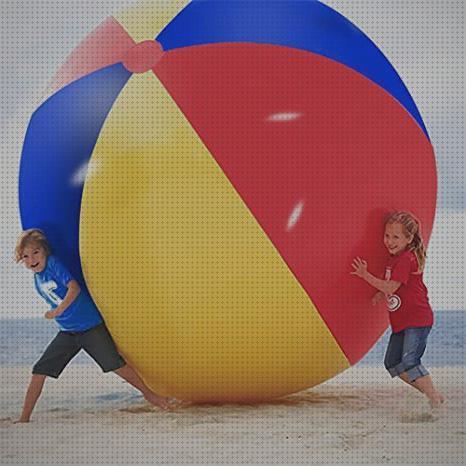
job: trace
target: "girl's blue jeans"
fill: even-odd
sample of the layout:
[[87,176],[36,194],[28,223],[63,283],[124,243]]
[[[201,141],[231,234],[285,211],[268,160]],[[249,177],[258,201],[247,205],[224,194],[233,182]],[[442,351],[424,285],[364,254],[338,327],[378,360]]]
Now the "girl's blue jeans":
[[427,338],[432,327],[410,327],[400,332],[391,334],[385,356],[384,365],[392,377],[398,376],[405,371],[411,383],[418,378],[430,374],[421,363],[421,358],[424,353],[426,346]]

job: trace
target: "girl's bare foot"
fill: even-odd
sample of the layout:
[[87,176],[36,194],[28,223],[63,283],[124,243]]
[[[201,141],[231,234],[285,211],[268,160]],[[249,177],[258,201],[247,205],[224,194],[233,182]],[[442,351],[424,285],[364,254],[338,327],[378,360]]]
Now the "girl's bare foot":
[[434,409],[439,408],[445,401],[445,397],[439,392],[435,392],[435,393],[429,400],[430,404],[433,410]]

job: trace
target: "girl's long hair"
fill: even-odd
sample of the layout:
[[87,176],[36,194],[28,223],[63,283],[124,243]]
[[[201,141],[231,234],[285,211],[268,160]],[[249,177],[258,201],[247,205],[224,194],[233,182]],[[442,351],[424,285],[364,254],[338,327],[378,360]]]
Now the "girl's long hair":
[[421,273],[424,269],[426,258],[426,249],[423,242],[420,230],[421,228],[420,221],[410,212],[402,211],[391,212],[387,218],[385,223],[399,223],[403,226],[403,231],[406,237],[413,236],[413,239],[406,249],[413,251],[417,259],[419,268],[417,272]]
[[15,258],[16,262],[20,262],[22,258],[25,247],[30,244],[34,244],[38,246],[43,248],[46,256],[50,255],[52,251],[49,243],[46,236],[42,230],[34,228],[23,231],[18,239],[15,250]]

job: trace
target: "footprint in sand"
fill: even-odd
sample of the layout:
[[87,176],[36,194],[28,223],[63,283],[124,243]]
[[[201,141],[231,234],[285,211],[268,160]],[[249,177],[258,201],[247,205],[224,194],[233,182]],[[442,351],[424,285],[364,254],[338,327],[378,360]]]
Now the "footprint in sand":
[[432,413],[424,412],[422,413],[404,413],[401,418],[401,422],[406,423],[423,423],[432,422],[436,420],[436,418]]

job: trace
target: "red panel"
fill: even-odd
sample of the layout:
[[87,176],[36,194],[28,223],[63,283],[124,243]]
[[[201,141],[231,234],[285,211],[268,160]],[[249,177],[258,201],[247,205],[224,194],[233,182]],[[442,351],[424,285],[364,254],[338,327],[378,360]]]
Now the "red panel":
[[114,18],[110,17],[100,25],[81,42],[72,52],[65,63],[58,71],[54,77],[50,86],[52,93],[65,85],[89,73],[110,65],[120,62],[126,51],[132,47],[135,43],[124,29]]
[[[277,46],[249,44],[216,44],[178,49],[165,54],[155,68],[155,72],[189,120],[314,303],[350,362],[354,364],[369,350],[387,326],[388,320],[384,307],[372,308],[369,302],[375,290],[350,274],[352,257],[360,256],[368,260],[371,271],[381,275],[386,258],[382,240],[382,215],[390,209],[410,209],[423,221],[425,239],[430,236],[436,204],[436,170],[432,147],[415,121],[396,100],[379,87],[349,68],[328,59],[308,52]],[[292,212],[299,213],[299,204],[302,212],[290,228]]]
[[152,69],[160,59],[164,52],[160,44],[153,40],[145,40],[135,45],[126,52],[123,57],[123,64],[127,70],[133,73],[144,73]]

